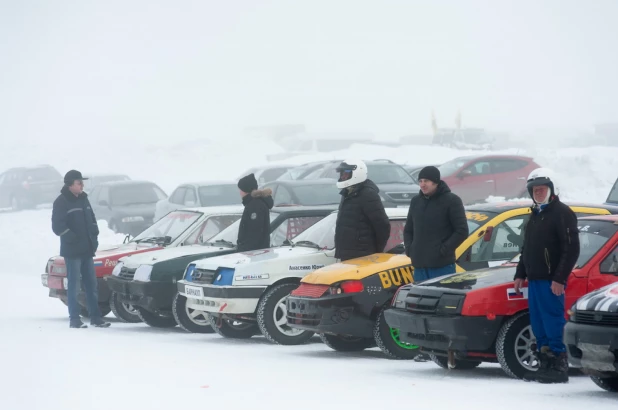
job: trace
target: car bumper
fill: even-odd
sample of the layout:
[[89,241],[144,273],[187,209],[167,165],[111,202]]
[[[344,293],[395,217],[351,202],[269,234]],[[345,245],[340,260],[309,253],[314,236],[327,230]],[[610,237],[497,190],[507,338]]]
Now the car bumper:
[[140,306],[149,311],[154,312],[161,310],[171,310],[173,301],[176,291],[175,283],[154,281],[150,282],[143,282],[123,279],[113,276],[109,276],[105,279],[110,290],[117,293],[119,298],[122,302],[136,306]]
[[[58,282],[62,283],[61,288],[57,288],[49,287],[49,297],[58,298],[67,303],[66,277],[50,276],[47,279],[49,285]],[[97,278],[97,286],[98,300],[99,304],[109,302],[110,295],[111,293],[104,278]],[[86,295],[82,284],[77,293],[77,300],[82,306],[86,306]]]
[[290,295],[287,299],[287,319],[289,327],[321,333],[351,336],[356,337],[372,338],[375,322],[370,313],[363,309],[364,304],[357,302],[358,294],[342,294],[316,298],[310,298]]
[[574,322],[568,322],[565,327],[564,332],[564,342],[567,347],[569,355],[569,361],[572,367],[580,368],[600,372],[618,372],[618,327],[600,326],[585,324],[581,324]]
[[460,352],[465,356],[469,352],[491,352],[497,335],[502,324],[502,317],[498,317],[494,320],[489,320],[485,317],[467,316],[437,316],[413,314],[404,310],[391,308],[385,311],[385,319],[390,328],[400,329],[399,337],[402,342],[409,343],[420,346],[423,350],[433,352],[440,355],[447,354],[449,350]]
[[233,314],[254,314],[260,298],[267,286],[222,286],[210,285],[186,284],[181,281],[177,283],[177,289],[179,293],[187,298],[186,306],[191,309],[210,313]]

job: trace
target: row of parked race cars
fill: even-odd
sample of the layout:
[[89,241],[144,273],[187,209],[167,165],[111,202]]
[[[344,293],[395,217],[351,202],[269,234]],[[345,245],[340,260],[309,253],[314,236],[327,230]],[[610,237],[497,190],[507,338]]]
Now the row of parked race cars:
[[[304,206],[275,206],[271,211],[271,248],[245,252],[235,252],[242,206],[209,207],[173,210],[131,240],[97,252],[95,262],[101,313],[113,312],[122,322],[141,322],[160,328],[179,326],[192,333],[216,333],[227,338],[249,338],[261,334],[271,342],[284,345],[303,344],[316,333],[327,346],[337,351],[358,351],[377,346],[391,359],[414,359],[422,350],[441,368],[473,369],[482,362],[498,362],[506,374],[517,379],[537,366],[532,353],[534,341],[527,310],[527,288],[520,295],[513,291],[513,276],[522,243],[522,229],[531,214],[530,202],[508,202],[465,206],[470,235],[456,251],[457,273],[413,285],[413,262],[403,254],[403,231],[407,214],[407,207],[385,208],[391,223],[391,235],[383,253],[341,262],[334,258],[334,235],[338,205]],[[607,204],[569,204],[579,217],[581,253],[569,282],[567,294],[568,322],[565,332],[571,366],[585,368],[596,384],[609,391],[618,391],[618,206]],[[62,257],[50,257],[41,280],[51,296],[66,304],[66,268]],[[85,297],[81,291],[77,299],[85,307]]]

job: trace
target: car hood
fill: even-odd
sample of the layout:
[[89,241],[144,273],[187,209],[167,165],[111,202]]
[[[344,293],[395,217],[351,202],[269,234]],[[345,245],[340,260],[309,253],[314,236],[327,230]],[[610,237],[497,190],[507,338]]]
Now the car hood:
[[410,269],[411,259],[404,255],[398,255],[383,253],[379,253],[359,258],[351,259],[344,262],[335,263],[314,271],[306,276],[300,281],[303,283],[313,284],[330,285],[345,280],[361,280],[376,273],[396,269]]
[[214,253],[232,249],[228,247],[202,246],[203,245],[192,245],[190,246],[183,246],[158,250],[156,251],[140,254],[135,254],[124,257],[120,260],[127,267],[132,268],[136,268],[140,265],[144,264],[149,265],[153,265],[156,263],[163,262],[192,255]]
[[618,283],[611,284],[589,293],[581,297],[575,304],[575,311],[584,311],[607,312],[618,313]]
[[264,249],[253,251],[236,253],[195,261],[195,268],[200,269],[215,270],[219,268],[239,268],[239,265],[245,266],[250,264],[263,263],[280,262],[284,260],[291,260],[308,255],[324,252],[317,249],[303,246],[283,246],[281,247]]
[[472,271],[446,275],[424,281],[418,284],[411,284],[403,286],[402,290],[413,287],[423,289],[423,288],[440,289],[444,291],[455,290],[466,293],[471,291],[503,285],[512,286],[516,270],[516,266],[503,265],[496,267]]

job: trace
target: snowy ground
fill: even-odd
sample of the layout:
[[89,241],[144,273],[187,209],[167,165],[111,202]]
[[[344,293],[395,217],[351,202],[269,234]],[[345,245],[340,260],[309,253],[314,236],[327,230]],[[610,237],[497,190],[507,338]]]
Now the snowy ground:
[[[170,330],[154,329],[142,324],[121,324],[110,314],[111,328],[69,329],[66,307],[58,300],[49,298],[39,279],[47,258],[57,252],[57,239],[50,230],[50,209],[0,214],[2,260],[0,310],[2,382],[0,386],[0,410],[160,409],[183,408],[330,409],[356,408],[367,409],[409,408],[454,409],[545,409],[549,407],[569,410],[594,405],[595,410],[615,409],[617,397],[598,388],[586,376],[574,376],[568,385],[545,386],[506,378],[498,365],[484,365],[471,372],[445,371],[432,364],[387,360],[377,348],[358,354],[343,354],[332,351],[317,340],[303,346],[276,346],[259,337],[244,341],[227,340],[215,335],[188,334],[178,328]],[[102,222],[101,244],[111,243],[122,238],[110,232]]]

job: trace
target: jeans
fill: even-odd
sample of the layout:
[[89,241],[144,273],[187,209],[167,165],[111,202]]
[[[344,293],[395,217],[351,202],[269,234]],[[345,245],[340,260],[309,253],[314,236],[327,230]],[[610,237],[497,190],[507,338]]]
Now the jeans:
[[537,352],[544,346],[548,346],[553,353],[558,354],[566,351],[566,347],[563,341],[563,330],[566,323],[565,314],[565,295],[557,296],[551,291],[551,280],[528,280],[528,286],[529,309],[531,326],[537,342]]
[[80,316],[80,306],[77,300],[77,295],[80,283],[80,276],[85,292],[88,311],[90,317],[91,323],[97,323],[101,322],[101,316],[98,304],[98,292],[93,257],[83,257],[81,258],[65,258],[68,286],[67,292],[68,300],[68,310],[71,323],[78,323],[81,321]]
[[454,263],[438,268],[418,268],[414,267],[414,272],[413,274],[415,283],[421,282],[425,280],[432,279],[441,276],[454,273],[456,272],[456,268]]

